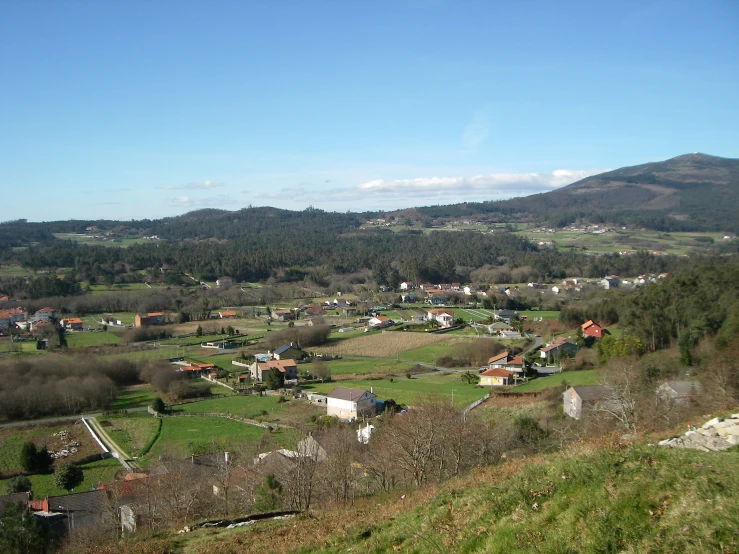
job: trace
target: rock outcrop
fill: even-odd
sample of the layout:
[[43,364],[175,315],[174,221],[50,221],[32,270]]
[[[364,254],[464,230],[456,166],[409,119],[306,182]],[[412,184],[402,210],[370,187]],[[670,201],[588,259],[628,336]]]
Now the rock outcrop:
[[733,414],[727,418],[714,418],[705,423],[701,428],[689,430],[685,435],[664,440],[659,442],[658,445],[667,447],[678,448],[684,448],[700,450],[707,452],[713,452],[725,450],[735,445],[739,444],[739,414]]

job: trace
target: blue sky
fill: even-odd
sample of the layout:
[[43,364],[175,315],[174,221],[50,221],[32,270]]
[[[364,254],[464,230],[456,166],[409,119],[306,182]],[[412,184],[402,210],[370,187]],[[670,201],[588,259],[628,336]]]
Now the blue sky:
[[269,1],[49,1],[0,1],[0,196],[6,219],[158,218],[205,207],[238,209],[249,205],[358,211],[503,198],[550,190],[599,171],[696,152],[739,158],[739,1],[554,2],[550,1]]

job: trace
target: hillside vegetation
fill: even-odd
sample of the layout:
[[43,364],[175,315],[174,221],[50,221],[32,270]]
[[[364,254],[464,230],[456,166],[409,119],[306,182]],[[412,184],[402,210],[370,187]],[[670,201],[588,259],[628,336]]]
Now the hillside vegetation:
[[711,453],[653,447],[587,443],[575,446],[577,451],[508,462],[501,466],[479,469],[464,478],[402,495],[399,491],[388,498],[373,498],[350,509],[307,513],[285,522],[270,522],[231,531],[207,530],[124,545],[118,552],[122,554],[141,552],[156,553],[172,552],[214,554],[242,552],[405,552],[410,553],[471,552],[498,553],[516,552],[589,553],[615,552],[692,553],[735,552],[739,546],[739,450]]

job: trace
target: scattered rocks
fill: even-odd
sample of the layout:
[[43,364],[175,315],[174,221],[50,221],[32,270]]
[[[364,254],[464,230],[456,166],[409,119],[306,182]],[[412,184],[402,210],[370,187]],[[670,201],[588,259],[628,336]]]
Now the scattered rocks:
[[732,414],[732,416],[727,418],[714,418],[705,423],[702,427],[689,431],[682,436],[663,440],[658,443],[659,446],[693,449],[709,452],[715,452],[725,450],[739,443],[739,414]]

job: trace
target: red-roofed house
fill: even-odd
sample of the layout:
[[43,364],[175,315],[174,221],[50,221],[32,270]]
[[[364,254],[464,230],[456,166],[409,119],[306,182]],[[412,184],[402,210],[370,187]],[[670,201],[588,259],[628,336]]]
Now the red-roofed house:
[[388,317],[384,316],[375,316],[368,321],[368,325],[373,328],[382,328],[390,326],[393,322]]
[[134,322],[135,327],[141,327],[151,325],[161,325],[165,323],[165,314],[162,312],[152,312],[144,315],[136,314]]
[[443,328],[450,327],[453,325],[454,315],[452,311],[441,309],[428,310],[426,320],[429,321],[434,321],[438,322],[439,326]]
[[280,360],[270,360],[266,362],[255,362],[249,367],[251,378],[256,381],[263,381],[264,375],[266,373],[273,369],[275,369],[284,375],[285,379],[295,379],[297,376],[297,362],[293,359],[284,359]]
[[235,310],[223,310],[225,311],[220,311],[219,314],[220,318],[236,318],[237,314]]
[[590,320],[589,320],[581,325],[582,335],[597,338],[601,338],[602,334],[602,327]]
[[504,369],[518,373],[522,373],[525,369],[525,362],[522,355],[514,356],[507,352],[505,352],[489,358],[488,363],[489,369]]
[[480,379],[479,386],[504,386],[513,384],[513,380],[514,372],[502,369],[488,369],[480,374]]
[[67,319],[62,319],[60,323],[61,323],[64,328],[70,330],[82,330],[83,326],[83,321],[79,318],[65,318]]

